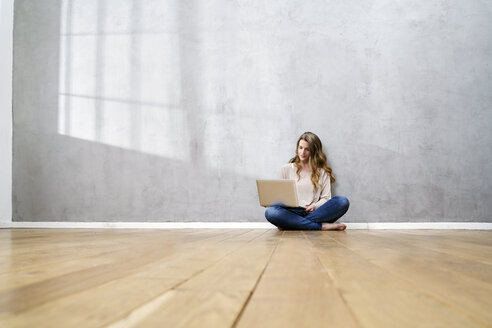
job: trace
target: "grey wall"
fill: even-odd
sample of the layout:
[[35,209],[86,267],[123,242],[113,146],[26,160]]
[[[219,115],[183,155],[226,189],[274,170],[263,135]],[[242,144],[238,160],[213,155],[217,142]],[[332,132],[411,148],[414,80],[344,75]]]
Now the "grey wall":
[[12,60],[13,38],[13,0],[0,0],[0,92],[0,225],[3,223],[10,223],[12,220],[12,126]]
[[254,178],[276,178],[280,166],[292,156],[298,135],[308,129],[321,137],[338,182],[333,186],[334,195],[346,195],[352,203],[344,222],[461,221],[492,221],[492,64],[492,1],[225,1],[50,0],[38,1],[15,1],[14,40],[14,221],[264,221],[263,211],[258,205]]

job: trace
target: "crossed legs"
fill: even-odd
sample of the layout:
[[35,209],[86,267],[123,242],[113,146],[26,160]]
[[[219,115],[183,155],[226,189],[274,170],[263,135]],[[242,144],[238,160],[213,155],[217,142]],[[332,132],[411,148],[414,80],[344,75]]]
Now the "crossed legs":
[[343,230],[346,226],[339,223],[335,223],[338,219],[346,213],[349,207],[349,202],[347,198],[342,196],[335,196],[310,214],[304,212],[303,208],[291,208],[280,205],[274,205],[266,209],[265,216],[268,221],[273,224],[282,229],[293,230]]

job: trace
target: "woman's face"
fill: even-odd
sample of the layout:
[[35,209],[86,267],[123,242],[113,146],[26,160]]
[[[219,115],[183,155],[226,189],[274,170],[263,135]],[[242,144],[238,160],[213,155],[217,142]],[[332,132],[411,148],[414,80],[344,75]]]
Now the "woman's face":
[[300,140],[298,146],[298,155],[301,161],[304,162],[308,161],[310,154],[309,143],[304,140]]

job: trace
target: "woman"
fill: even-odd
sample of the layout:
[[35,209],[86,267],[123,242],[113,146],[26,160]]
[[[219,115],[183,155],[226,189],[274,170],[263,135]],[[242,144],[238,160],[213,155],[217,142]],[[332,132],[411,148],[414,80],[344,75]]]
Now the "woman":
[[281,175],[282,179],[295,179],[299,198],[300,207],[295,208],[276,205],[267,208],[265,213],[266,219],[280,229],[299,230],[345,230],[346,226],[340,223],[335,223],[339,218],[345,214],[349,207],[349,203],[348,199],[342,196],[331,197],[331,183],[335,182],[335,178],[332,174],[332,170],[327,163],[326,156],[323,151],[321,142],[316,134],[309,132],[304,132],[297,141],[296,155],[285,165],[281,169]]

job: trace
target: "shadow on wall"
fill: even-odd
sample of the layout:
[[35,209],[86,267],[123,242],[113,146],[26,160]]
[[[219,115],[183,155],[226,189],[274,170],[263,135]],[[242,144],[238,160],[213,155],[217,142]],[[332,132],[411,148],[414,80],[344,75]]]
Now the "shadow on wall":
[[264,211],[258,204],[256,187],[253,178],[231,172],[219,171],[173,159],[169,159],[111,146],[65,137],[51,136],[42,143],[32,145],[38,149],[27,149],[16,157],[20,166],[19,171],[29,170],[29,164],[33,153],[42,154],[52,153],[54,149],[64,149],[59,154],[49,156],[49,161],[41,159],[39,168],[42,173],[34,181],[19,177],[14,195],[16,221],[205,221],[262,221]]

